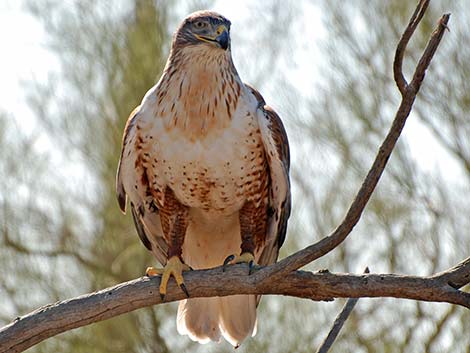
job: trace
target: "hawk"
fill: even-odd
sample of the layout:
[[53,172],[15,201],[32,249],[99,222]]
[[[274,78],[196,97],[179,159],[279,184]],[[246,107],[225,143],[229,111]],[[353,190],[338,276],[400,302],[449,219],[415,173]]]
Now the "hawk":
[[[138,235],[144,244],[165,268],[161,269],[147,268],[147,275],[161,275],[160,295],[164,298],[168,281],[171,275],[189,298],[183,278],[183,271],[216,267],[223,264],[247,263],[251,268],[253,264],[266,265],[275,262],[285,238],[287,223],[290,213],[289,147],[286,132],[278,115],[267,105],[258,91],[241,81],[231,57],[230,21],[216,12],[201,11],[189,15],[180,25],[174,34],[169,57],[159,82],[147,92],[139,106],[131,113],[124,131],[121,156],[117,173],[117,196],[121,210],[125,212],[128,198]],[[219,341],[222,336],[234,346],[238,346],[247,336],[256,334],[256,308],[260,298],[254,295],[235,295],[224,297],[186,299],[180,302],[177,317],[177,331],[198,342]]]

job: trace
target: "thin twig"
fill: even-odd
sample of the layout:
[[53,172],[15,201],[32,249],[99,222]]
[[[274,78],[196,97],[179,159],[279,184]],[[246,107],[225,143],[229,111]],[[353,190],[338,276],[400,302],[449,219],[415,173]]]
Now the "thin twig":
[[[341,311],[336,318],[334,323],[327,336],[323,342],[318,349],[316,353],[327,353],[333,344],[337,337],[344,324],[352,312],[359,299],[360,298],[349,298]],[[368,273],[370,272],[367,266],[363,273]]]
[[402,70],[402,66],[404,54],[407,45],[410,39],[422,18],[429,4],[429,0],[420,0],[420,1],[413,14],[406,29],[405,30],[398,44],[393,65],[394,78],[398,88],[402,96],[405,95],[408,84],[405,78]]

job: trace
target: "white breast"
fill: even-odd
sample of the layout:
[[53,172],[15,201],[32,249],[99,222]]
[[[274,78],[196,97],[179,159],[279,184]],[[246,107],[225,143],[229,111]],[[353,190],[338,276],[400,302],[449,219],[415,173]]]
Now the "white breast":
[[255,111],[257,107],[250,99],[247,104],[241,100],[228,125],[214,128],[201,138],[193,139],[176,127],[168,129],[165,119],[153,119],[142,127],[143,139],[148,135],[153,137],[151,140],[147,139],[145,149],[149,157],[146,161],[146,166],[150,184],[161,192],[169,185],[180,202],[190,207],[227,214],[231,214],[239,210],[250,197],[254,190],[259,188],[261,182],[259,179],[265,168],[264,151]]
[[143,160],[149,182],[158,201],[162,202],[166,188],[170,186],[179,201],[189,207],[230,214],[239,210],[247,200],[260,193],[260,185],[265,182],[266,164],[262,139],[257,117],[258,101],[241,81],[233,67],[229,53],[219,50],[208,52],[206,46],[187,46],[179,57],[178,70],[168,69],[156,87],[147,94],[141,106],[139,128]]

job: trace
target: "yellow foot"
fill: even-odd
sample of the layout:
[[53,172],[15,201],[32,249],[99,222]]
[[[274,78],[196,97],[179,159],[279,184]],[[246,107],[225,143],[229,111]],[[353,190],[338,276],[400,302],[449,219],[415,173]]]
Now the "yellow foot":
[[167,285],[171,275],[174,277],[178,286],[180,287],[187,297],[189,297],[189,294],[185,286],[183,277],[182,272],[191,270],[191,268],[180,260],[178,256],[172,256],[168,261],[166,265],[163,269],[157,269],[152,267],[148,267],[146,271],[146,275],[150,277],[160,275],[162,276],[159,291],[161,299],[164,300],[165,296],[167,292]]
[[248,264],[249,268],[249,274],[251,274],[254,267],[256,265],[253,254],[248,252],[246,252],[239,255],[235,255],[233,254],[228,256],[225,260],[223,264],[223,271],[225,271],[227,265],[231,264],[246,263]]

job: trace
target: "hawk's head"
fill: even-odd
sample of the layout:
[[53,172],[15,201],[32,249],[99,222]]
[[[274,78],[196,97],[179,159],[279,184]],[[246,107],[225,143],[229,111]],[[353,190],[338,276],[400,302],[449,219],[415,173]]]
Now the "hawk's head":
[[175,34],[173,45],[174,48],[183,47],[190,45],[204,45],[225,50],[230,49],[230,28],[231,22],[220,14],[210,11],[198,11],[188,16],[180,25]]

